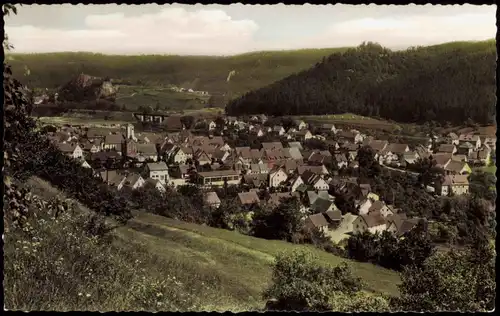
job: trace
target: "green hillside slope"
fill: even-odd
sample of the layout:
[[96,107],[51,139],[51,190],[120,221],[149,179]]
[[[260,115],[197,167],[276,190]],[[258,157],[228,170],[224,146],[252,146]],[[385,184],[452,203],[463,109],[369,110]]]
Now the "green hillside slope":
[[[139,255],[142,267],[148,273],[149,277],[162,279],[175,277],[176,282],[181,283],[187,296],[195,296],[190,299],[198,302],[203,310],[238,311],[260,309],[266,304],[261,297],[262,291],[270,284],[273,260],[279,252],[306,249],[318,256],[321,263],[335,266],[341,262],[347,262],[355,274],[365,282],[367,291],[397,296],[400,279],[398,273],[371,264],[352,261],[338,257],[310,246],[293,244],[281,241],[272,241],[256,238],[225,230],[183,222],[151,214],[135,212],[133,218],[127,224],[116,229],[113,234],[114,238],[113,245],[117,250],[116,256],[130,253],[130,259],[121,256],[119,260],[134,260]],[[38,177],[33,177],[26,183],[36,195],[49,199],[56,196],[65,199],[66,195]],[[79,211],[87,213],[92,212],[77,202]]]
[[333,54],[323,62],[310,69],[291,76],[238,98],[228,104],[226,112],[231,115],[262,113],[278,115],[310,115],[352,113],[367,116],[378,116],[400,122],[421,123],[433,120],[442,123],[462,124],[469,120],[484,124],[490,124],[495,119],[495,91],[496,87],[495,74],[496,48],[494,40],[480,42],[458,42],[393,52],[376,44],[368,43],[346,51]]
[[[239,95],[243,93],[266,85],[312,66],[324,57],[336,52],[345,50],[345,48],[330,48],[328,49],[312,49],[288,51],[280,51],[258,52],[226,57],[204,56],[169,56],[157,55],[123,56],[86,53],[11,54],[7,58],[15,73],[23,73],[25,65],[30,71],[29,80],[32,86],[43,88],[55,88],[66,82],[72,77],[81,73],[99,77],[110,77],[114,79],[120,79],[121,83],[151,87],[173,85],[205,91],[214,94],[227,93],[233,95]],[[233,69],[235,73],[227,83],[228,75]]]

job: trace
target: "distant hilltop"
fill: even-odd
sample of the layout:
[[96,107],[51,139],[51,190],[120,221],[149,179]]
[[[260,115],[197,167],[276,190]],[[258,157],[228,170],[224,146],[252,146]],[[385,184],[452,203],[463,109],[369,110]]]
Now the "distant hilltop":
[[82,73],[69,81],[58,89],[58,100],[63,101],[76,102],[100,100],[105,100],[113,102],[115,101],[118,88],[114,86],[110,78],[102,78],[88,75]]

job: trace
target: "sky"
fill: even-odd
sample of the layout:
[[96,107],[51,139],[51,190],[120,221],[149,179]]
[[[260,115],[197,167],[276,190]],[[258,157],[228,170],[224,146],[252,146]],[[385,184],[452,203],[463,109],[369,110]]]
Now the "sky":
[[209,55],[231,55],[254,51],[356,46],[365,41],[377,42],[391,49],[404,49],[411,46],[430,45],[453,41],[474,41],[490,39],[496,36],[496,5],[483,6],[465,5],[406,5],[402,6],[352,5],[245,5],[241,4],[225,5],[187,5],[172,4],[122,5],[113,4],[99,5],[24,5],[18,8],[18,14],[5,18],[5,28],[15,52],[25,53],[84,51],[99,53],[135,55],[146,54]]

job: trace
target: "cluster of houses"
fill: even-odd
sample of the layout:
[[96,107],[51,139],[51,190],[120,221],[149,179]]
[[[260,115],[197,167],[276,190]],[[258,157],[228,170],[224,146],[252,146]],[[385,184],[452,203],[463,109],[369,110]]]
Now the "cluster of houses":
[[196,94],[208,96],[209,95],[208,91],[200,91],[194,90],[190,88],[180,87],[173,86],[169,88],[172,89],[170,90],[177,92],[181,92],[194,93]]
[[[280,204],[283,198],[295,197],[299,199],[306,224],[331,233],[341,228],[345,232],[378,232],[387,230],[399,235],[412,228],[419,220],[406,218],[404,211],[385,204],[367,184],[359,184],[357,179],[343,178],[331,172],[329,166],[334,164],[340,169],[346,167],[358,168],[357,153],[362,146],[370,146],[375,152],[375,158],[383,165],[403,168],[420,158],[432,156],[446,173],[444,182],[427,188],[438,195],[467,194],[469,186],[467,176],[471,171],[469,163],[478,161],[487,165],[491,160],[491,151],[497,139],[487,138],[483,140],[476,135],[449,135],[439,140],[434,139],[411,150],[408,145],[374,139],[355,130],[343,131],[330,124],[324,124],[316,128],[317,134],[313,135],[304,121],[295,120],[295,126],[286,131],[282,126],[264,126],[265,116],[254,116],[245,122],[233,117],[225,117],[222,132],[225,136],[213,136],[210,132],[218,126],[214,121],[208,122],[208,131],[203,135],[195,135],[180,124],[177,132],[156,133],[136,132],[132,124],[107,128],[65,126],[49,136],[61,151],[81,162],[84,167],[92,169],[94,176],[119,190],[126,186],[132,189],[140,188],[149,182],[164,193],[167,187],[173,188],[190,183],[198,185],[204,192],[206,205],[215,208],[222,203],[212,188],[236,184],[241,190],[235,202],[241,207],[251,209],[252,205],[263,204],[274,207]],[[276,136],[277,141],[261,143],[261,148],[241,147],[232,148],[225,139],[230,130],[245,130],[259,137],[270,133]],[[333,191],[354,190],[359,193],[355,203],[360,215],[346,217],[336,206],[334,197],[328,194]],[[332,150],[306,150],[302,142],[312,138],[322,139]],[[118,170],[110,167],[113,161],[126,161],[128,167]],[[265,195],[259,194],[264,191],[270,193]]]

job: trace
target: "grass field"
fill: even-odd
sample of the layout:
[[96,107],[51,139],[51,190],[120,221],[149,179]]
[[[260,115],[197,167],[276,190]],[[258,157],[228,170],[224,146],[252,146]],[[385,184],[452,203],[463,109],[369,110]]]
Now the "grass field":
[[76,125],[82,125],[103,126],[109,126],[114,124],[116,125],[125,124],[131,121],[121,120],[107,120],[96,118],[72,117],[53,116],[55,117],[41,117],[37,119],[44,124],[48,124],[61,125],[65,124]]
[[[96,126],[100,125],[107,126],[115,124],[115,125],[138,122],[134,117],[132,112],[110,111],[94,111],[96,114],[90,114],[84,111],[75,110],[71,112],[65,113],[61,116],[43,116],[35,118],[43,124],[50,124],[61,125],[65,124],[86,125],[92,125]],[[162,113],[180,115],[191,115],[198,119],[213,119],[223,113],[225,109],[219,108],[203,108],[199,109],[174,110],[166,111],[162,111]],[[106,115],[109,119],[103,119]]]
[[154,109],[157,104],[159,109],[164,111],[175,110],[188,110],[204,108],[210,96],[208,96],[191,93],[179,92],[173,91],[167,87],[137,86],[122,85],[117,88],[119,88],[117,96],[116,103],[121,106],[125,106],[129,110],[135,110],[141,106],[152,106]]
[[496,173],[496,169],[497,169],[496,165],[493,165],[489,166],[483,167],[480,169],[486,172],[492,173],[494,176]]
[[[113,245],[127,252],[134,252],[137,248],[151,255],[141,259],[143,268],[160,279],[170,275],[186,286],[186,291],[193,292],[202,302],[203,310],[232,311],[254,310],[263,307],[265,303],[261,297],[262,291],[268,286],[271,276],[273,260],[277,253],[299,249],[306,249],[314,253],[323,264],[335,265],[346,260],[355,274],[363,279],[366,291],[398,295],[397,285],[400,281],[398,273],[366,263],[360,263],[341,258],[307,245],[296,245],[280,241],[270,241],[256,238],[225,230],[183,222],[146,213],[134,213],[135,217],[126,225],[115,230]],[[39,178],[31,178],[28,182],[37,194],[49,197],[57,195],[64,197],[58,190]]]
[[301,116],[297,117],[304,120],[304,121],[319,124],[325,124],[329,123],[337,125],[340,127],[344,126],[344,125],[352,127],[366,128],[370,129],[387,131],[388,132],[392,132],[402,128],[397,124],[386,121],[354,114],[350,113],[343,113],[345,114],[323,115]]
[[[119,230],[118,234],[129,242],[137,241],[156,240],[163,247],[168,248],[168,256],[174,254],[178,258],[185,257],[186,260],[196,260],[199,264],[208,268],[228,274],[237,282],[250,293],[254,293],[257,301],[258,294],[264,289],[270,277],[272,261],[275,255],[282,251],[288,251],[301,248],[315,253],[324,264],[336,265],[346,259],[340,258],[310,246],[295,245],[280,241],[270,241],[244,235],[230,231],[192,224],[145,213],[136,213],[134,218],[127,226]],[[394,295],[398,293],[396,285],[399,281],[398,275],[391,271],[368,264],[349,261],[355,273],[365,281],[368,289],[375,292],[381,292]],[[150,244],[151,250],[159,250],[157,245]]]

